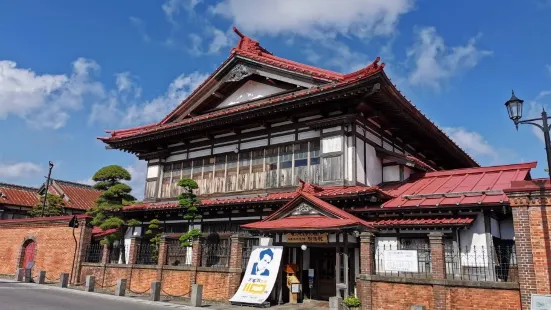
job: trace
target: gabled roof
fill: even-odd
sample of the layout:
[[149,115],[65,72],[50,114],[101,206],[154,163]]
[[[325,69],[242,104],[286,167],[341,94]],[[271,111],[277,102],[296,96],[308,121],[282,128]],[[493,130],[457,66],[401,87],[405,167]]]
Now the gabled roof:
[[[255,230],[288,231],[340,229],[345,228],[372,229],[374,228],[365,221],[318,198],[312,194],[304,190],[300,190],[295,198],[289,202],[284,206],[261,221],[242,225],[241,227],[245,229]],[[305,202],[319,211],[311,215],[293,215],[289,213],[300,204]]]
[[485,167],[430,172],[417,175],[406,182],[386,190],[388,194],[397,197],[384,203],[382,208],[411,207],[429,207],[467,205],[490,205],[507,203],[508,199],[503,190],[510,187],[512,181],[530,179],[530,170],[536,167],[536,162]]
[[92,186],[84,184],[60,180],[53,180],[48,192],[55,193],[64,198],[66,207],[74,209],[87,210],[93,208],[95,205],[95,201],[99,198],[102,193],[102,191],[94,189]]
[[13,184],[4,183],[0,183],[0,204],[18,206],[29,207],[31,208],[40,203],[40,198],[38,194],[38,188],[22,186]]
[[[358,195],[375,193],[384,197],[391,198],[377,187],[359,186],[326,186],[322,187],[316,186],[307,183],[299,187],[305,187],[309,189],[314,196],[321,198],[327,198],[346,197]],[[279,202],[284,203],[290,201],[298,195],[296,190],[292,192],[285,192],[271,193],[264,195],[227,198],[215,199],[201,199],[201,207],[221,205],[229,205],[244,204],[264,202]],[[158,210],[175,209],[180,208],[177,201],[150,203],[147,202],[125,207],[124,211]]]

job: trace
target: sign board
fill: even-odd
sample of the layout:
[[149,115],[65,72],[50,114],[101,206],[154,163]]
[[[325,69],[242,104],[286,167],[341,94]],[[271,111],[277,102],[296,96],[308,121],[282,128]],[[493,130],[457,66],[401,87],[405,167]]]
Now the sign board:
[[291,284],[291,293],[296,294],[300,293],[301,291],[301,284],[299,283],[293,283],[295,284]]
[[551,310],[551,295],[533,294],[531,296],[531,310]]
[[302,234],[287,233],[285,236],[287,240],[288,243],[328,243],[328,236],[325,232],[325,234]]
[[262,304],[269,296],[276,282],[279,270],[282,255],[283,247],[279,246],[259,246],[253,248],[247,266],[244,277],[238,290],[229,302],[252,304]]
[[409,272],[418,272],[418,258],[416,250],[387,250],[383,252],[384,271]]

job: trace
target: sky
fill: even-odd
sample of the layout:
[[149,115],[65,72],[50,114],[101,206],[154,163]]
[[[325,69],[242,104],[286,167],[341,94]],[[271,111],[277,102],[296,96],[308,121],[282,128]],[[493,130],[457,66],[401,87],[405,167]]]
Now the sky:
[[145,175],[145,162],[138,161],[135,156],[115,150],[108,150],[96,137],[106,135],[105,130],[131,127],[158,121],[166,115],[226,59],[238,39],[231,29],[235,26],[277,56],[345,73],[365,67],[379,55],[386,64],[385,71],[397,86],[414,104],[482,165],[491,165],[538,161],[532,177],[544,177],[546,164],[543,137],[538,128],[528,125],[520,126],[517,132],[504,107],[513,88],[518,97],[525,100],[524,117],[538,117],[542,108],[551,109],[551,0],[430,1],[424,0],[282,0],[273,1],[241,0],[90,1],[0,1],[0,182],[36,186],[44,182],[50,160],[55,164],[52,174],[54,178],[89,183],[94,172],[106,165],[117,164],[127,168],[133,176],[132,184],[138,197],[142,194]]

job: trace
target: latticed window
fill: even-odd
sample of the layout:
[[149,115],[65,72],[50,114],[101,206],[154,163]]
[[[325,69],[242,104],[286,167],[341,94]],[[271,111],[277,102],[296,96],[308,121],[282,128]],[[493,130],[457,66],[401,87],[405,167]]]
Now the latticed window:
[[182,171],[181,170],[182,164],[181,162],[179,163],[175,163],[172,165],[171,174],[171,197],[176,197],[180,194],[181,190],[181,188],[177,185],[179,181],[181,178]]
[[163,166],[163,176],[161,186],[161,197],[164,198],[170,198],[171,194],[171,164],[168,164]]
[[238,159],[238,154],[233,153],[227,155],[226,166],[226,192],[230,192],[238,190],[237,189],[237,181]]

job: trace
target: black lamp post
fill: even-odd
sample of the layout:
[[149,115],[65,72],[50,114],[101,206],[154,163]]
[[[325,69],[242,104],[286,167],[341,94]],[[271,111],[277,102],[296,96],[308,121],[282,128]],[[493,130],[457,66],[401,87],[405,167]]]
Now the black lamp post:
[[547,158],[548,168],[548,172],[551,180],[551,145],[548,121],[549,118],[546,113],[545,109],[542,109],[541,117],[532,119],[522,120],[521,122],[522,114],[522,109],[524,101],[520,99],[515,96],[514,91],[512,91],[512,95],[510,99],[505,103],[510,119],[514,122],[517,129],[519,124],[528,124],[533,125],[539,128],[543,131],[544,135],[545,147]]

